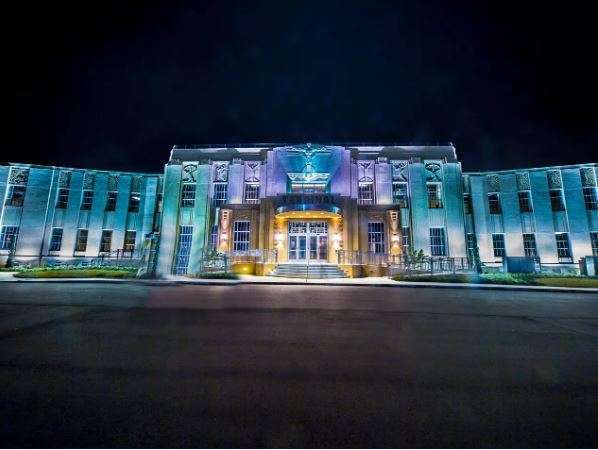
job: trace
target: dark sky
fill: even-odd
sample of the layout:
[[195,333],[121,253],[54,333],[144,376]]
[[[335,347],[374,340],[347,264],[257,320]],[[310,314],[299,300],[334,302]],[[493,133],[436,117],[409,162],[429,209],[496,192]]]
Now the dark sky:
[[4,13],[5,72],[10,76],[11,126],[3,160],[81,167],[160,171],[173,144],[257,142],[454,142],[465,171],[594,162],[598,153],[598,111],[595,20],[592,11],[574,2],[529,2],[387,1],[337,2],[324,1],[224,2],[80,2],[78,7],[50,2],[43,6],[25,2]]

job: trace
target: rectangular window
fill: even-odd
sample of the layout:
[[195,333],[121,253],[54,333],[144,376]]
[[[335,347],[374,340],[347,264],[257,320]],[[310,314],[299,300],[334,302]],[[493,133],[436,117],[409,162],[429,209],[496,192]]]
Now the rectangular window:
[[132,212],[136,213],[139,212],[140,206],[140,201],[141,197],[140,193],[136,192],[131,192],[129,197],[129,201],[128,212]]
[[99,251],[104,253],[106,252],[110,252],[111,250],[112,237],[113,231],[111,230],[103,230],[102,232]]
[[215,248],[214,249],[218,247],[218,225],[214,223],[211,227],[209,244],[211,248]]
[[75,250],[75,252],[85,252],[86,250],[88,238],[88,230],[86,229],[78,229],[76,237]]
[[519,191],[518,193],[518,197],[520,212],[525,213],[533,212],[533,209],[531,201],[531,196],[529,191]]
[[571,259],[571,254],[568,233],[556,233],[555,236],[557,248],[557,257],[565,259]]
[[56,208],[59,209],[66,209],[68,205],[69,191],[68,189],[59,189],[58,192],[57,197]]
[[499,194],[497,193],[489,193],[488,196],[488,200],[489,210],[490,214],[501,214],[501,207],[500,203]]
[[173,273],[179,275],[183,275],[187,273],[192,242],[193,226],[179,226],[179,235],[175,263],[173,269]]
[[393,202],[400,208],[409,208],[408,184],[404,182],[393,182],[392,186],[393,196]]
[[60,251],[61,249],[62,240],[63,234],[63,229],[61,228],[53,228],[52,231],[50,242],[49,250],[52,251]]
[[194,207],[195,203],[196,185],[193,183],[185,183],[182,185],[181,200],[181,207]]
[[430,238],[430,251],[432,256],[446,256],[446,249],[445,232],[444,228],[430,228],[429,232]]
[[592,251],[592,255],[598,257],[598,232],[592,232],[591,231],[590,236]]
[[501,258],[505,256],[505,247],[504,234],[492,234],[492,238],[494,255],[495,257],[499,257]]
[[16,185],[10,185],[8,188],[8,193],[5,204],[8,206],[22,207],[23,205],[26,190],[26,186]]
[[233,251],[245,251],[249,250],[250,242],[250,222],[245,220],[241,221],[235,221],[233,231]]
[[380,222],[368,222],[368,245],[369,251],[373,252],[378,254],[385,253],[385,236],[384,223]]
[[598,210],[598,201],[596,187],[583,187],[583,194],[584,198],[585,206],[587,210]]
[[402,243],[401,241],[402,253],[404,255],[408,255],[410,251],[411,245],[410,228],[408,227],[402,227]]
[[84,190],[82,194],[82,198],[80,210],[91,210],[93,202],[93,191],[89,190]]
[[105,211],[115,211],[116,207],[117,197],[117,192],[115,191],[111,191],[107,193],[107,200],[106,204]]
[[214,190],[213,195],[213,204],[214,206],[225,204],[227,201],[228,183],[224,182],[215,182],[213,186]]
[[441,183],[427,183],[428,206],[430,209],[434,209],[443,208],[441,189]]
[[125,232],[124,243],[124,251],[127,252],[134,252],[135,248],[136,235],[136,231],[134,230],[128,230]]
[[464,194],[463,200],[464,208],[464,213],[467,214],[472,214],[473,212],[472,199],[470,194]]
[[326,183],[291,183],[291,193],[326,193]]
[[474,256],[477,243],[476,237],[474,233],[467,233],[466,237],[467,253],[469,257],[473,259]]
[[366,205],[374,204],[374,186],[373,182],[369,181],[370,182],[359,182],[358,189],[358,203]]
[[525,256],[530,257],[537,257],[537,249],[536,244],[535,235],[531,233],[523,233],[523,242],[524,252]]
[[15,226],[3,226],[2,231],[0,235],[0,250],[11,250],[16,247],[17,239],[18,239],[19,227]]
[[245,190],[244,197],[245,203],[250,204],[258,204],[260,201],[259,195],[260,191],[260,187],[259,183],[245,183]]
[[550,191],[550,198],[552,211],[565,211],[565,207],[563,198],[563,194],[561,189],[553,189],[551,190]]

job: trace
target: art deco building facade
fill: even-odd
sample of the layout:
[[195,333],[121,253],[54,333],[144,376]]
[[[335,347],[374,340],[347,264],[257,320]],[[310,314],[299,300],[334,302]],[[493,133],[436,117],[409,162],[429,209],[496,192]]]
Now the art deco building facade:
[[284,265],[337,265],[348,276],[383,274],[388,264],[415,250],[436,258],[472,258],[475,248],[486,265],[501,265],[506,257],[530,257],[555,268],[576,268],[580,258],[598,255],[598,207],[595,163],[567,166],[463,174],[453,145],[419,146],[385,145],[265,145],[174,147],[163,174],[123,173],[16,164],[0,167],[0,190],[4,195],[1,212],[0,257],[33,263],[53,258],[61,260],[128,255],[139,257],[144,248],[155,248],[155,271],[158,276],[197,273],[209,252],[216,251],[232,256],[239,270],[264,276]]

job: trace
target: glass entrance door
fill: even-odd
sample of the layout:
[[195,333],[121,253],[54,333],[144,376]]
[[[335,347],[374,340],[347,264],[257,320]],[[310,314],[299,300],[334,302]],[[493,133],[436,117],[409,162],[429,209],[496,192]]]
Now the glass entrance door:
[[288,230],[289,234],[288,257],[290,262],[326,262],[328,255],[328,227],[326,222],[320,221],[316,222],[302,221],[290,221]]

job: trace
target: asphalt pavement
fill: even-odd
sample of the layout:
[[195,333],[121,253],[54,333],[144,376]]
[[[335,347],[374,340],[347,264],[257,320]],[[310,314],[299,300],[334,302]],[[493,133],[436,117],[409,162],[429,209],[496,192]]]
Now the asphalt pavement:
[[36,283],[3,283],[0,287],[0,441],[4,447],[510,447],[595,447],[598,438],[598,295],[587,293],[373,287],[240,285],[234,286],[155,286],[135,284]]

